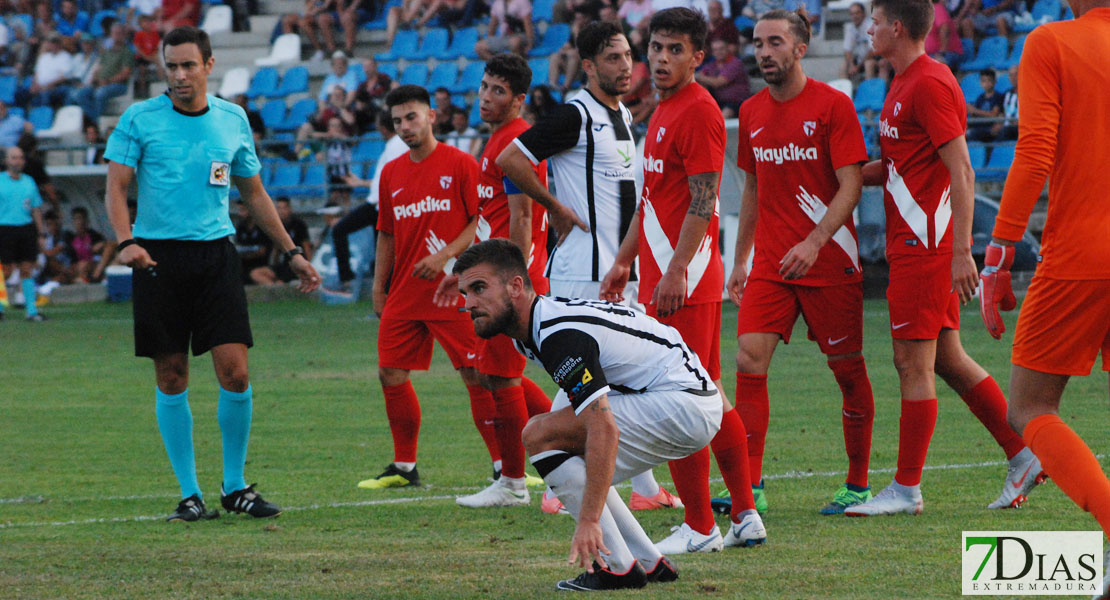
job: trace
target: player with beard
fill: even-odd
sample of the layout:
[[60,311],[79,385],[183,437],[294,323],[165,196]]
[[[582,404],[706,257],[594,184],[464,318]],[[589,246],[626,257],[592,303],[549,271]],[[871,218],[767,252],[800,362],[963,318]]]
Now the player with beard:
[[894,358],[902,394],[897,469],[893,482],[870,501],[845,510],[848,517],[899,513],[920,514],[924,507],[919,483],[937,418],[936,374],[957,392],[1006,453],[1010,465],[1002,493],[988,508],[1020,507],[1029,491],[1043,479],[1040,462],[1006,422],[1007,401],[995,380],[965,352],[959,337],[959,305],[970,301],[979,277],[971,254],[974,176],[965,139],[967,109],[959,86],[948,67],[925,55],[924,40],[931,27],[934,13],[930,0],[874,0],[870,33],[875,54],[888,60],[896,72],[880,115],[880,159],[864,166],[864,185],[883,185],[886,217],[886,253],[890,271],[887,293]]
[[648,52],[651,74],[661,100],[649,123],[644,150],[644,180],[639,209],[614,263],[601,285],[602,299],[620,300],[634,260],[639,259],[642,278],[639,295],[649,314],[679,330],[711,375],[724,403],[721,428],[710,444],[732,499],[729,530],[723,538],[713,518],[708,483],[710,467],[708,448],[668,465],[686,508],[684,522],[657,545],[663,554],[718,551],[724,546],[752,546],[765,542],[766,531],[753,503],[745,426],[723,393],[720,381],[720,317],[724,277],[718,242],[719,228],[718,191],[724,158],[725,133],[723,115],[709,92],[693,80],[696,69],[703,61],[707,26],[702,14],[684,7],[659,11],[650,19]]
[[[863,292],[857,238],[851,216],[862,189],[861,165],[867,160],[866,144],[850,97],[806,75],[801,64],[810,40],[810,25],[803,12],[776,10],[762,14],[754,27],[755,54],[768,87],[744,103],[739,112],[738,166],[746,172],[733,270],[726,285],[731,300],[739,306],[736,403],[749,435],[748,452],[757,509],[767,510],[761,474],[769,416],[767,372],[778,341],[788,343],[799,311],[809,327],[809,336],[822,350],[843,394],[842,425],[849,466],[847,479],[821,514],[840,514],[849,506],[869,501],[868,469],[874,407],[873,395],[862,352],[863,330]],[[751,274],[745,266],[754,244],[755,252]]]
[[[567,103],[559,106],[505,148],[496,161],[512,184],[546,208],[559,243],[552,252],[545,273],[549,279],[551,296],[598,299],[600,280],[612,264],[623,236],[629,229],[635,209],[635,176],[632,158],[636,147],[631,131],[631,112],[619,101],[631,86],[632,54],[628,41],[617,24],[597,22],[585,26],[576,37],[576,44],[588,82],[586,88]],[[682,506],[681,500],[659,486],[650,472],[633,477],[630,505],[634,511]],[[558,199],[547,190],[534,170],[545,158],[552,167]],[[623,290],[629,304],[635,301],[637,289],[634,275]],[[546,512],[557,512],[559,504],[549,497],[543,505]]]

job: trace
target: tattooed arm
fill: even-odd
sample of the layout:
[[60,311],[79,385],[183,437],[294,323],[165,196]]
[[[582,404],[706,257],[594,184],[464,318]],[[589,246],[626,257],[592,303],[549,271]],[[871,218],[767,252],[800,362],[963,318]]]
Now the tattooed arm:
[[689,208],[683,222],[672,259],[666,267],[653,295],[652,303],[656,306],[659,315],[665,317],[671,315],[683,305],[686,297],[686,270],[706,234],[716,208],[718,188],[721,173],[717,172],[707,172],[688,176],[688,182],[691,198]]

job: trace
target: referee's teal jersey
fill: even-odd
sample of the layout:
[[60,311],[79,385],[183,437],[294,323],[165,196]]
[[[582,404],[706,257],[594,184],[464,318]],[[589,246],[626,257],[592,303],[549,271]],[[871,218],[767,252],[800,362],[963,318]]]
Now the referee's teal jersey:
[[0,226],[21,226],[33,223],[32,209],[42,206],[42,200],[35,182],[27,174],[20,174],[18,179],[13,179],[8,172],[0,172]]
[[260,172],[260,167],[247,117],[241,106],[207,95],[208,108],[198,113],[188,113],[177,110],[167,94],[133,104],[125,111],[107,143],[105,158],[135,169],[138,182],[138,205],[133,234],[136,238],[212,241],[235,233],[229,214],[230,176],[251,177]]

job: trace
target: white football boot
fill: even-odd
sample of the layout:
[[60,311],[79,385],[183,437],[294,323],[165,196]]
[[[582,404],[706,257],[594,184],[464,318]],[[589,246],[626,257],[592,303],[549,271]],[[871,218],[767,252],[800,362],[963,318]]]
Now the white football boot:
[[672,534],[654,545],[661,554],[670,555],[689,553],[704,553],[721,551],[723,544],[723,539],[719,528],[715,524],[709,534],[702,534],[694,530],[685,522],[680,525],[672,528]]
[[905,513],[914,515],[921,514],[923,510],[923,502],[920,490],[920,485],[910,486],[905,486],[894,481],[887,487],[874,496],[870,501],[847,508],[844,513],[847,516],[853,517],[896,514]]
[[1047,479],[1039,460],[1029,448],[1025,448],[1009,460],[1008,472],[1001,495],[997,500],[988,505],[988,509],[1020,508],[1033,488]]
[[744,547],[750,547],[762,544],[766,541],[767,533],[761,518],[754,508],[741,513],[741,521],[737,523],[731,523],[728,532],[724,535],[723,543],[725,547],[739,546]]

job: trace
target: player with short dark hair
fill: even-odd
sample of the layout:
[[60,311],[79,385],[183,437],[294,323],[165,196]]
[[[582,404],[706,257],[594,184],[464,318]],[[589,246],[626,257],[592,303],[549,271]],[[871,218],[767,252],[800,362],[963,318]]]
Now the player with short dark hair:
[[[29,176],[23,173],[25,161],[23,150],[16,145],[5,149],[5,172],[0,175],[0,262],[3,278],[0,287],[5,286],[13,268],[18,268],[25,302],[26,321],[39,322],[46,320],[45,316],[37,311],[36,300],[37,296],[33,273],[36,261],[46,232],[41,209],[42,199],[36,184]],[[0,303],[0,321],[5,313]]]
[[[471,155],[434,139],[433,130],[436,114],[426,89],[413,85],[403,85],[392,90],[385,100],[392,116],[395,132],[411,150],[384,166],[379,183],[379,213],[373,289],[374,312],[381,318],[377,342],[379,379],[382,386],[387,417],[393,437],[394,459],[379,476],[359,482],[359,488],[374,489],[422,485],[416,466],[421,413],[419,401],[410,379],[410,371],[429,369],[434,339],[444,349],[468,390],[472,406],[492,404],[489,392],[480,385],[475,364],[475,345],[477,340],[457,302],[438,307],[434,301],[435,290],[455,259],[473,240],[478,221],[477,163]],[[496,445],[487,440],[492,460],[497,460]]]
[[723,537],[713,518],[709,495],[709,448],[668,465],[685,507],[685,521],[657,545],[663,554],[718,551],[724,546],[753,546],[765,542],[766,532],[753,501],[744,423],[725,396],[720,381],[720,333],[721,299],[724,277],[718,242],[719,229],[718,190],[724,161],[725,129],[722,114],[711,94],[693,78],[704,57],[705,21],[699,13],[686,8],[673,8],[654,13],[649,26],[648,61],[660,101],[649,122],[644,149],[644,178],[639,207],[610,271],[601,284],[601,298],[620,301],[633,261],[639,259],[641,274],[639,297],[650,315],[680,331],[685,341],[699,356],[720,392],[723,405],[721,428],[710,444],[732,498],[729,530]]
[[643,587],[647,582],[672,581],[679,576],[675,567],[650,540],[612,485],[669,460],[680,458],[703,448],[719,429],[722,403],[711,377],[677,331],[631,308],[595,300],[540,297],[532,288],[520,248],[506,240],[492,239],[468,248],[453,267],[476,333],[485,339],[500,334],[513,337],[517,349],[545,369],[560,388],[551,412],[531,418],[522,436],[532,462],[577,521],[568,560],[588,568],[575,579],[558,582],[558,590],[585,591]]
[[[1104,60],[1110,53],[1110,3],[1105,0],[1071,0],[1076,19],[1038,26],[1027,38],[1020,69],[1019,101],[1021,108],[1020,136],[1003,194],[981,278],[981,312],[990,334],[999,339],[1005,328],[997,309],[1010,310],[1017,305],[1009,282],[1014,243],[1022,238],[1030,215],[1048,178],[1049,207],[1042,238],[1041,259],[1022,306],[1013,342],[1008,421],[1044,464],[1045,471],[1074,502],[1093,515],[1106,535],[1110,535],[1110,482],[1089,446],[1062,420],[1058,405],[1070,376],[1089,374],[1100,351],[1103,371],[1110,371],[1110,207],[1107,137],[1110,132],[1110,87]],[[1108,592],[1105,579],[1099,594]]]
[[[165,38],[163,55],[169,88],[168,93],[133,105],[126,110],[108,142],[104,157],[109,161],[106,200],[108,216],[118,241],[119,261],[133,268],[135,355],[153,358],[157,380],[156,411],[159,428],[183,498],[169,520],[194,521],[219,515],[205,506],[196,475],[192,435],[193,422],[188,402],[189,346],[195,356],[210,351],[220,388],[217,416],[222,435],[223,461],[221,503],[226,511],[271,518],[282,511],[245,483],[244,468],[252,415],[252,390],[248,376],[247,349],[253,344],[238,255],[228,237],[234,233],[228,206],[229,185],[234,182],[255,221],[282,252],[282,259],[299,278],[302,293],[314,290],[320,278],[286,232],[259,175],[261,168],[246,115],[241,107],[205,93],[214,64],[206,32],[188,26],[172,30]],[[132,179],[138,183],[138,211],[133,230],[126,200]]]
[[870,501],[845,510],[851,516],[922,512],[921,475],[937,418],[936,374],[956,391],[1005,452],[1010,464],[1002,494],[988,508],[1019,507],[1035,484],[1043,480],[1039,461],[1006,422],[1006,400],[996,381],[964,351],[959,334],[959,305],[970,301],[979,277],[971,254],[974,177],[965,139],[966,107],[961,89],[948,67],[924,54],[924,39],[931,26],[933,10],[930,0],[874,0],[870,33],[876,55],[887,58],[896,72],[879,118],[881,159],[864,166],[864,185],[883,185],[886,217],[886,254],[890,270],[887,294],[894,359],[902,396],[897,470],[893,482]]
[[[806,75],[802,65],[810,37],[808,21],[798,13],[775,9],[760,16],[754,29],[755,56],[768,87],[741,105],[737,165],[746,172],[732,273],[726,285],[731,300],[739,306],[736,402],[748,434],[748,452],[757,510],[767,511],[762,478],[763,450],[769,422],[767,371],[779,340],[788,343],[799,312],[809,327],[809,337],[817,342],[843,393],[842,426],[849,463],[848,476],[821,514],[841,514],[846,507],[870,500],[868,470],[874,403],[863,354],[863,289],[857,237],[852,217],[862,186],[861,166],[868,158],[863,136],[851,99],[837,90]],[[755,245],[752,271],[748,274],[746,262]]]

